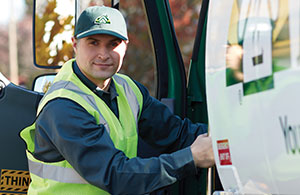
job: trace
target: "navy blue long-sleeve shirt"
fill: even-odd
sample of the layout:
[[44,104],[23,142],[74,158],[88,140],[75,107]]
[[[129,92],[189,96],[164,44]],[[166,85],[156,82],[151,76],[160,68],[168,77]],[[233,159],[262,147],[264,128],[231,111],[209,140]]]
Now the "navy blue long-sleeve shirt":
[[[63,160],[67,160],[82,177],[88,182],[113,194],[143,194],[148,193],[162,187],[169,185],[186,176],[195,174],[196,170],[190,148],[189,147],[199,134],[206,133],[208,127],[204,124],[192,124],[190,120],[186,119],[182,120],[177,116],[172,114],[168,108],[150,95],[145,87],[139,83],[135,81],[143,96],[143,105],[141,115],[138,124],[139,145],[138,150],[138,156],[143,156],[130,159],[126,157],[123,152],[115,148],[113,143],[108,133],[102,124],[98,125],[94,117],[77,103],[71,100],[63,98],[58,98],[49,102],[43,109],[36,121],[35,148],[34,156],[38,159],[47,162],[55,162]],[[101,91],[81,73],[76,63],[73,63],[73,70],[83,83],[89,87],[95,94],[105,102],[118,118],[119,115],[116,98],[118,97],[113,81],[110,86],[108,92]],[[145,148],[150,148],[153,153],[145,151]]]

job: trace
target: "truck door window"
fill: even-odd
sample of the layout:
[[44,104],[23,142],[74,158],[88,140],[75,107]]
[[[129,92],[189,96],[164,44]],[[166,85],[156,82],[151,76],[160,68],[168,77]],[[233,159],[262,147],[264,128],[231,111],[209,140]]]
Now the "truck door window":
[[196,34],[200,11],[202,3],[202,0],[198,1],[193,0],[181,1],[173,0],[169,0],[170,8],[172,13],[175,31],[181,51],[185,67],[186,73],[189,67],[193,49],[194,45],[194,42]]
[[155,58],[152,47],[150,39],[149,30],[145,13],[141,0],[131,0],[129,1],[121,1],[120,5],[120,9],[126,18],[128,27],[129,39],[129,43],[126,56],[125,57],[122,69],[121,70],[132,78],[140,82],[148,88],[151,95],[155,97],[156,85],[156,81],[157,79],[155,74],[156,70]]

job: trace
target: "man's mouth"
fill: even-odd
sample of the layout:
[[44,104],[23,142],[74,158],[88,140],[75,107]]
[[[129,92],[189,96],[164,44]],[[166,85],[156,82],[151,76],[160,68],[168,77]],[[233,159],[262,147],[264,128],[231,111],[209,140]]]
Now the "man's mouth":
[[94,62],[93,65],[101,67],[108,67],[112,65],[110,64],[104,63],[100,63]]

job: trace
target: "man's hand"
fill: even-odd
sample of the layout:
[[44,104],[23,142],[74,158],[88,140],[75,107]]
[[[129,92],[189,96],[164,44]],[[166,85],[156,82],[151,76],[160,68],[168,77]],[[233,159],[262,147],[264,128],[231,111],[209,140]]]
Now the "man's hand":
[[200,168],[208,168],[214,165],[215,163],[213,151],[212,147],[212,143],[211,138],[206,135],[208,134],[202,134],[201,136],[200,134],[191,146],[191,149],[194,160],[196,166]]

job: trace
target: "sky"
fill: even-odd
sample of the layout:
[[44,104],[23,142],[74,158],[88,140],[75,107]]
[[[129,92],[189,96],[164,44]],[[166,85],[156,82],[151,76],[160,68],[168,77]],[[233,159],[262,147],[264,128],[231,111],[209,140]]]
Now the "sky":
[[20,19],[25,13],[25,0],[0,0],[0,25],[7,25],[10,19],[10,13],[12,1],[14,4],[14,12],[16,19]]

